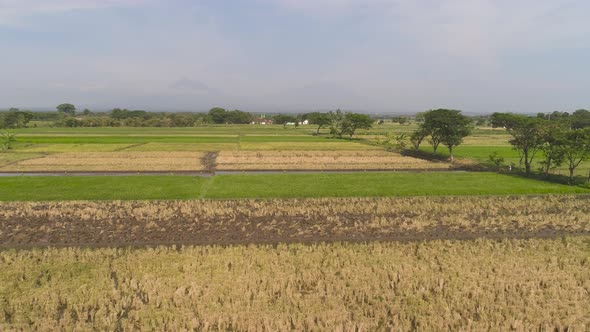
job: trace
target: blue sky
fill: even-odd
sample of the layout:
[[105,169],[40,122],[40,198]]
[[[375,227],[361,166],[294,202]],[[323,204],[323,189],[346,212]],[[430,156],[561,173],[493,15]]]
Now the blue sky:
[[590,37],[590,1],[550,0],[276,0],[167,0],[0,0],[0,74],[0,107],[50,107],[65,102],[96,109],[119,107],[153,110],[206,110],[215,105],[254,111],[295,111],[341,109],[380,112],[412,112],[441,107],[457,108],[470,112],[514,111],[535,113],[590,107]]

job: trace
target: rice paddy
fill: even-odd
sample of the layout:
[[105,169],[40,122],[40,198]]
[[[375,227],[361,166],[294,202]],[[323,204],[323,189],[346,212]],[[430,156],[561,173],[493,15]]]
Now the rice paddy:
[[497,240],[366,243],[352,244],[335,243],[244,246],[174,246],[137,249],[87,249],[73,248],[0,251],[0,304],[0,327],[9,330],[191,330],[208,331],[231,330],[255,331],[266,330],[327,330],[344,331],[367,330],[449,330],[584,331],[589,328],[590,250],[588,237],[557,239]]
[[64,153],[56,154],[35,158],[21,160],[0,168],[0,171],[25,172],[71,172],[75,171],[84,172],[101,171],[105,172],[122,171],[130,172],[135,171],[196,171],[205,170],[201,160],[205,154],[194,152],[126,152],[96,152],[74,153]]
[[216,170],[356,170],[390,169],[395,170],[421,170],[448,169],[450,164],[441,162],[437,163],[415,158],[402,156],[398,154],[381,150],[369,151],[364,150],[358,151],[298,151],[221,151],[216,158]]

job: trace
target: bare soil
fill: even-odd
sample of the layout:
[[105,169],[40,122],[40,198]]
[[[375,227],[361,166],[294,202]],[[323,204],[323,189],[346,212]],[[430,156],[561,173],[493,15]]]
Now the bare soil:
[[482,209],[477,210],[477,198],[428,199],[424,198],[386,199],[331,199],[285,200],[118,202],[5,203],[0,204],[0,248],[11,248],[77,246],[105,247],[168,245],[207,245],[303,243],[341,241],[352,242],[379,241],[420,241],[457,239],[552,238],[566,236],[590,235],[590,207],[588,198],[567,199],[540,197],[514,198],[498,198],[497,202],[493,198],[480,198]]

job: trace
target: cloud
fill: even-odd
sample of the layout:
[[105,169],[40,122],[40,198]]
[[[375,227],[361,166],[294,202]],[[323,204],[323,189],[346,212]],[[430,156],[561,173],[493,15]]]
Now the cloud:
[[135,5],[144,2],[144,0],[49,0],[0,0],[0,25],[22,25],[24,19],[36,15],[57,13],[78,10],[84,10]]
[[[244,0],[236,1],[196,0],[0,0],[0,26],[39,25],[39,29],[13,29],[5,42],[4,48],[14,50],[4,54],[0,69],[10,80],[0,84],[0,99],[12,104],[54,105],[66,100],[94,105],[150,108],[150,102],[162,109],[167,105],[186,109],[201,108],[218,104],[226,107],[276,109],[316,109],[321,108],[419,110],[442,105],[464,109],[497,110],[529,107],[550,110],[587,101],[588,76],[583,70],[590,47],[590,24],[585,16],[590,10],[590,0]],[[98,10],[134,6],[132,11]],[[63,18],[76,17],[75,25]]]
[[590,32],[590,26],[585,15],[590,9],[590,2],[582,0],[461,0],[278,0],[260,0],[273,3],[281,8],[322,19],[334,19],[334,17],[353,17],[360,22],[363,10],[370,12],[366,17],[380,24],[382,29],[379,33],[400,33],[415,46],[425,52],[464,59],[474,59],[476,65],[494,63],[498,53],[505,49],[520,49],[524,47],[555,47],[575,39],[582,38]]

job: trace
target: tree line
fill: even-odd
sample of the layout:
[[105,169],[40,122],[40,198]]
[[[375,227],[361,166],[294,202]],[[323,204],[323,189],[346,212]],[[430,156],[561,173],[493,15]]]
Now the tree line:
[[[584,110],[577,110],[571,115],[566,112],[555,112],[548,114],[540,113],[535,116],[531,116],[520,114],[495,112],[489,117],[489,121],[493,128],[504,128],[511,137],[509,142],[519,155],[519,168],[524,169],[525,175],[530,175],[533,171],[534,160],[537,156],[541,156],[540,171],[547,174],[553,169],[565,165],[569,172],[569,184],[573,183],[575,170],[583,162],[590,159],[590,111]],[[472,133],[473,120],[457,110],[438,109],[425,112],[419,114],[420,126],[408,137],[413,149],[417,151],[425,140],[430,143],[436,155],[439,145],[446,146],[449,151],[450,159],[453,160],[453,150],[462,143],[464,138]],[[395,138],[399,141],[405,141],[406,137],[401,135]],[[405,142],[400,147],[405,149]]]
[[494,113],[491,117],[492,127],[504,127],[512,137],[509,142],[518,153],[520,157],[519,166],[524,165],[525,172],[528,176],[532,171],[533,162],[540,153],[542,157],[541,163],[543,172],[548,173],[553,168],[559,167],[565,164],[569,171],[569,183],[573,183],[575,169],[584,161],[590,158],[590,121],[585,123],[584,119],[590,120],[590,112],[585,111],[576,111],[575,116],[550,117],[540,114],[534,117],[519,114],[505,113]]
[[[79,113],[74,104],[66,103],[57,106],[55,112],[38,112],[24,111],[14,108],[0,114],[0,128],[23,128],[28,126],[30,121],[50,121],[54,127],[119,127],[123,126],[134,127],[189,127],[210,124],[249,124],[261,119],[250,113],[239,110],[229,110],[219,107],[214,107],[206,113],[194,113],[148,112],[141,110],[131,110],[123,108],[115,108],[108,112],[93,112],[87,109]],[[308,124],[317,126],[316,135],[323,128],[329,128],[332,136],[341,138],[346,136],[352,138],[358,129],[370,129],[374,120],[368,115],[337,110],[325,113],[315,112],[295,115],[287,114],[277,114],[269,118],[273,123],[285,125],[291,123],[297,125],[305,120]]]

